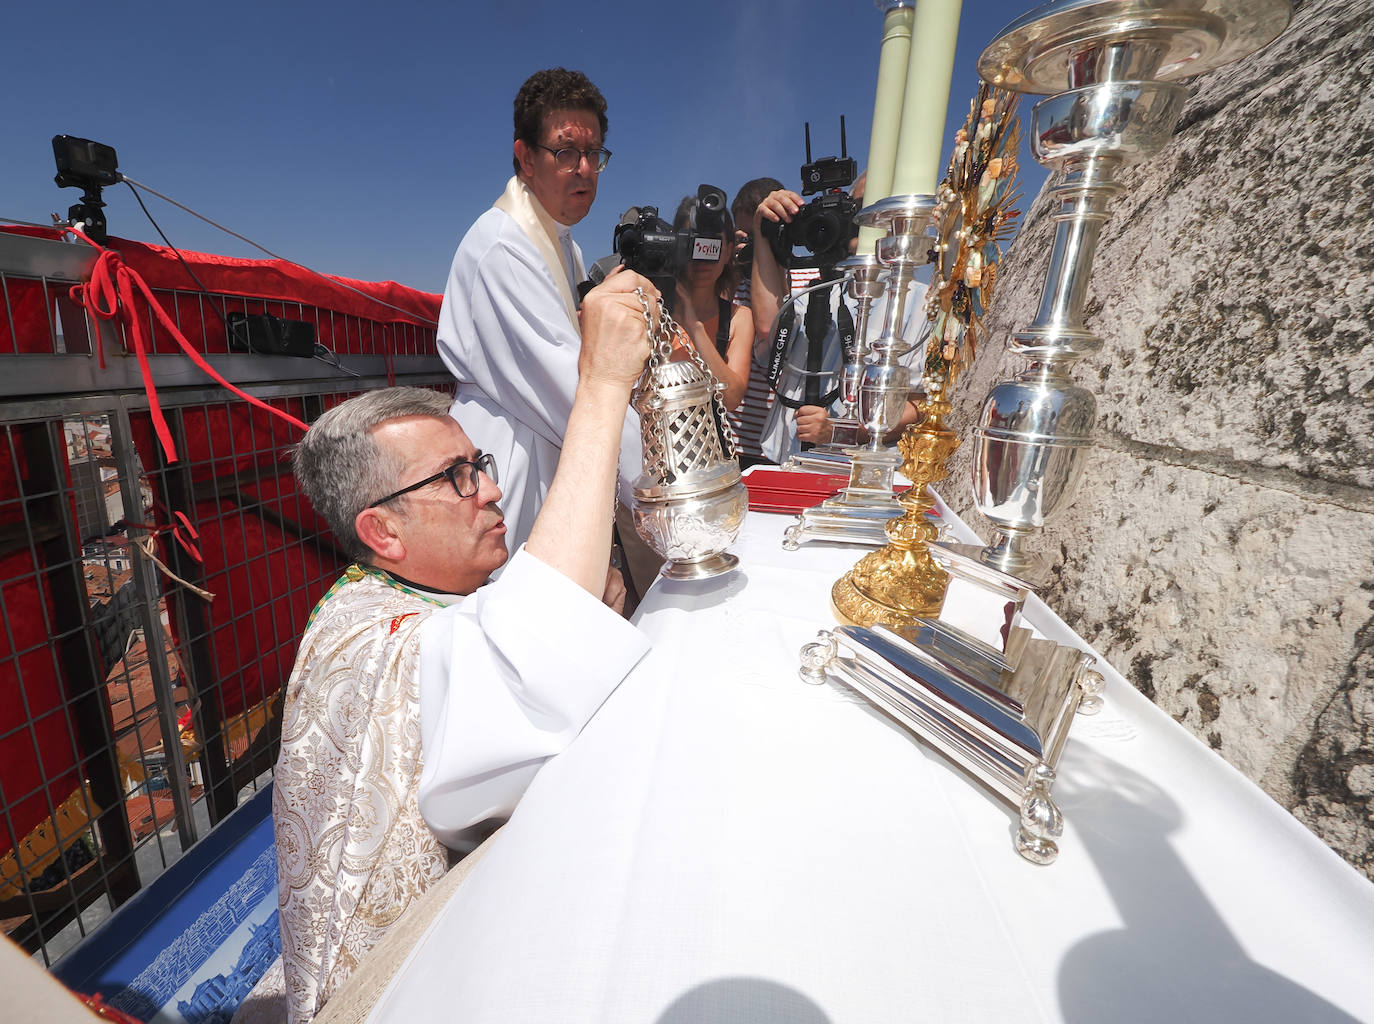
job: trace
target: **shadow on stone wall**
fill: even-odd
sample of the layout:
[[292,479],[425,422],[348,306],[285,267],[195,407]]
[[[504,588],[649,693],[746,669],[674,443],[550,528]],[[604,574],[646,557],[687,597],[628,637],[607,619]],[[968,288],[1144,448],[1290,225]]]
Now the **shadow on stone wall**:
[[[1374,310],[1374,99],[1362,84],[1374,79],[1374,0],[1320,0],[1299,4],[1289,30],[1262,53],[1196,81],[1173,142],[1158,156],[1127,173],[1098,251],[1086,324],[1106,340],[1101,353],[1080,363],[1074,377],[1099,397],[1096,446],[1075,505],[1046,528],[1041,548],[1060,563],[1044,596],[1136,686],[1269,792],[1360,870],[1374,877],[1374,374],[1371,321]],[[984,537],[988,526],[970,505],[971,427],[989,387],[1023,367],[1001,350],[1004,338],[1034,317],[1052,236],[1051,203],[1041,194],[1005,262],[984,353],[960,385],[953,422],[966,439],[941,492]]]

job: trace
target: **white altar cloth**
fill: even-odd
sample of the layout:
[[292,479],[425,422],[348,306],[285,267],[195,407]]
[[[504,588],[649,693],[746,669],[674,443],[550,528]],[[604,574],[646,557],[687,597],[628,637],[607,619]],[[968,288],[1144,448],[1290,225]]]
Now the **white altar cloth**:
[[[1273,801],[1107,668],[1106,709],[1074,723],[1054,790],[1067,822],[1059,860],[1048,868],[1031,865],[1013,851],[1014,811],[903,729],[836,686],[811,687],[797,679],[797,651],[832,620],[828,588],[862,550],[816,543],[789,554],[779,544],[788,517],[751,513],[737,546],[740,570],[707,582],[655,584],[637,617],[656,645],[568,749],[544,768],[487,855],[435,922],[372,1011],[371,1022],[736,1022],[740,1024],[919,1021],[1374,1021],[1374,888]],[[1040,631],[1064,642],[1074,635],[1037,600],[1028,616]]]

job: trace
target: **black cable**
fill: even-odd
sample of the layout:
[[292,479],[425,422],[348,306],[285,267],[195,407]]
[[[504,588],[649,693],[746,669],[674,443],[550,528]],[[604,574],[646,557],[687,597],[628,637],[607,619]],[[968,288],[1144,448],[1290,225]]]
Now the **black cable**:
[[[142,199],[137,187],[127,178],[121,178],[122,182],[130,188],[143,212],[165,244],[174,254],[204,295],[211,300],[212,308],[217,298],[200,280],[177,247],[172,243],[153,217]],[[339,371],[357,378],[363,375],[342,365],[339,361],[337,354],[317,340],[312,358],[322,361]],[[232,345],[233,330],[228,320],[226,308],[221,300],[216,311],[221,317],[228,337]],[[330,358],[326,358],[321,352],[327,353]]]
[[[171,242],[153,217],[143,201],[137,189],[129,180],[121,178],[122,182],[129,187],[145,215],[169,249],[173,252],[204,295],[214,303],[216,298],[200,280],[176,246]],[[224,324],[227,335],[231,330],[227,316],[227,311],[221,301],[217,310]]]
[[315,351],[313,357],[342,372],[355,378],[361,379],[363,375],[341,364],[336,353],[318,341],[315,344]]
[[332,286],[352,292],[370,301],[402,313],[422,323],[437,327],[437,322],[403,307],[395,305],[345,283],[341,280],[321,273],[309,267],[286,258],[264,247],[250,239],[208,218],[187,206],[149,186],[123,175],[123,180],[156,196],[214,227],[244,242],[271,257],[292,265],[327,282]]

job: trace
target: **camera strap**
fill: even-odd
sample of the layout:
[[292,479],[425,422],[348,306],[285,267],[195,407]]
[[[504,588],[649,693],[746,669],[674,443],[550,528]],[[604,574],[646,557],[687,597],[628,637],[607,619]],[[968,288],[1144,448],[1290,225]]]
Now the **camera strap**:
[[[806,396],[801,400],[791,398],[778,390],[783,361],[792,341],[796,325],[796,304],[789,303],[779,317],[778,326],[769,355],[768,378],[769,389],[784,406],[794,410],[806,405],[816,405],[827,409],[841,393],[840,384],[824,395],[810,389],[818,379],[825,341],[831,324],[829,289],[820,289],[811,294],[804,320],[804,330],[807,340],[807,369],[818,376],[809,377]],[[855,328],[852,316],[846,304],[841,299],[838,312],[841,351],[850,352],[854,340]],[[826,283],[832,286],[842,283],[843,278],[838,277]],[[825,291],[824,301],[818,301],[821,291]]]
[[731,300],[724,298],[718,298],[718,309],[717,313],[718,323],[716,334],[714,339],[718,352],[724,359],[728,354],[733,307]]

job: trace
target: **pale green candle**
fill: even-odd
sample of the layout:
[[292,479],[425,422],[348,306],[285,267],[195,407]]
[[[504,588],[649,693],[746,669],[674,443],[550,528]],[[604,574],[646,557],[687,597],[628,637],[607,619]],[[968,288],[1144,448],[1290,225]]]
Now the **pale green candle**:
[[892,189],[894,195],[933,194],[940,178],[940,159],[962,0],[918,0],[911,41]]
[[[865,184],[864,204],[869,205],[890,195],[893,178],[913,24],[915,13],[911,3],[906,2],[887,11],[884,20]],[[858,254],[869,255],[874,253],[876,240],[886,233],[877,228],[860,228]]]

